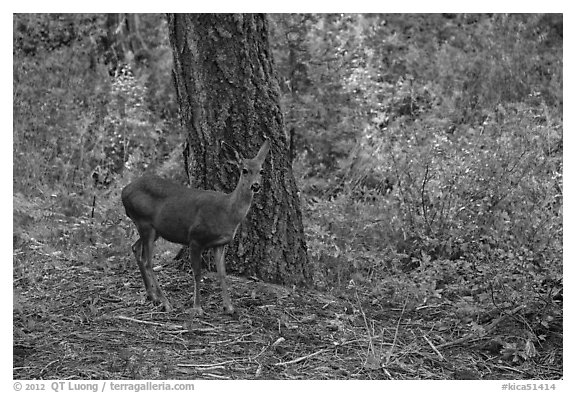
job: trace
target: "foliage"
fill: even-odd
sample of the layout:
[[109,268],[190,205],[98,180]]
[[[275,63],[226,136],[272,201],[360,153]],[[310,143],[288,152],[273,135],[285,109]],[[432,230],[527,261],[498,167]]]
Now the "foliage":
[[315,280],[323,289],[366,288],[375,299],[400,303],[407,301],[414,307],[424,304],[453,304],[455,316],[468,323],[492,308],[507,310],[527,304],[537,317],[528,323],[528,331],[541,326],[543,319],[561,323],[562,267],[562,17],[550,15],[327,15],[319,16],[277,15],[274,20],[278,38],[275,48],[285,89],[284,99],[287,127],[293,129],[298,153],[294,166],[305,194],[309,251],[317,264]]
[[[171,63],[169,52],[164,46],[153,52],[158,59],[151,67],[134,70],[132,64],[127,64],[112,78],[108,77],[110,71],[105,63],[106,49],[103,45],[106,36],[104,16],[91,15],[33,14],[14,14],[14,177],[16,190],[29,190],[41,185],[64,184],[72,189],[79,188],[84,189],[92,183],[110,183],[114,174],[121,172],[125,164],[135,157],[144,168],[156,157],[166,157],[174,143],[167,144],[163,130],[166,125],[174,123],[173,109],[173,93],[165,79],[169,79]],[[161,35],[163,24],[158,23],[154,34]],[[148,15],[157,21],[162,20],[161,16]]]
[[481,125],[498,105],[526,101],[538,106],[542,100],[558,114],[562,109],[562,55],[561,16],[521,15],[340,15],[277,15],[273,18],[275,33],[274,47],[285,92],[283,96],[287,126],[294,129],[299,149],[313,154],[311,174],[327,169],[333,172],[352,149],[357,138],[367,123],[385,127],[388,122],[398,117],[434,121],[438,128],[452,128]]

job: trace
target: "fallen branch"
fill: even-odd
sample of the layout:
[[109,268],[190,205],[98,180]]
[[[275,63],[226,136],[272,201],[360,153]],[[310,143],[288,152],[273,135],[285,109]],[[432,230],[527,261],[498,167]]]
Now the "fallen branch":
[[228,380],[232,378],[226,376],[215,374],[208,373],[204,373],[201,375],[218,379],[224,379]]
[[424,336],[423,336],[425,340],[426,340],[429,345],[438,356],[439,356],[440,360],[444,360],[444,358],[443,356],[430,340],[428,338],[425,334]]
[[256,332],[250,332],[246,334],[244,334],[234,339],[230,339],[219,341],[213,341],[208,344],[234,344],[241,341],[243,338],[248,337],[254,334]]
[[[160,326],[164,327],[169,326],[166,324],[142,320],[139,320],[134,318],[123,316],[120,315],[115,318],[119,319],[137,323],[151,325],[156,326]],[[177,328],[181,328],[184,326],[178,325],[174,325],[170,324],[170,326],[173,326]]]
[[326,349],[322,349],[318,351],[308,355],[289,361],[285,362],[282,362],[274,364],[275,366],[279,366],[297,363],[317,355],[321,353],[326,351]]
[[[482,334],[486,334],[492,330],[501,322],[507,317],[511,316],[515,314],[519,311],[526,307],[522,305],[517,307],[510,312],[503,315],[496,319],[491,323],[483,330]],[[446,347],[460,344],[468,341],[474,338],[479,337],[481,333],[479,331],[475,331],[464,336],[458,339],[451,342],[441,344],[436,346],[436,348],[442,348]]]
[[386,365],[388,365],[397,341],[398,334],[400,325],[402,319],[408,302],[408,298],[406,298],[406,299],[403,306],[400,317],[398,319],[396,326],[394,337],[391,348],[387,351],[386,360],[385,366]]
[[170,330],[165,333],[175,334],[176,333],[184,333],[191,332],[203,334],[203,333],[210,332],[216,330],[213,328],[192,328],[186,329],[184,326],[170,323],[163,323],[141,320],[133,318],[119,315],[121,316],[116,316],[117,320],[118,319],[124,320],[136,323],[162,327]]
[[234,363],[238,361],[238,359],[232,359],[234,360],[225,361],[217,363],[209,364],[177,364],[177,366],[182,367],[206,368],[214,368],[227,364]]

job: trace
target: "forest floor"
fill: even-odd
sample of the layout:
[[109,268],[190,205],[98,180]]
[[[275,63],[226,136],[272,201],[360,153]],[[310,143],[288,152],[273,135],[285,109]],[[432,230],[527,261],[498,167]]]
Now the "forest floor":
[[[521,322],[521,308],[507,314],[500,312],[486,313],[474,329],[453,323],[449,304],[415,307],[391,304],[385,299],[371,297],[358,288],[336,294],[303,288],[291,288],[228,275],[236,315],[223,314],[218,280],[212,272],[203,272],[202,289],[204,316],[192,316],[187,312],[193,291],[193,275],[172,259],[178,248],[159,239],[155,254],[158,280],[175,309],[166,314],[146,300],[141,277],[130,250],[131,240],[117,232],[95,235],[102,227],[88,229],[92,224],[73,215],[41,208],[26,214],[28,203],[16,195],[14,218],[13,378],[26,380],[43,379],[160,379],[164,380],[225,379],[359,379],[363,380],[410,379],[562,379],[562,332],[547,340],[547,348],[539,348],[538,356],[520,361],[514,358],[515,351],[510,349],[508,359],[496,333],[514,330]],[[110,243],[98,242],[105,237],[111,238]]]

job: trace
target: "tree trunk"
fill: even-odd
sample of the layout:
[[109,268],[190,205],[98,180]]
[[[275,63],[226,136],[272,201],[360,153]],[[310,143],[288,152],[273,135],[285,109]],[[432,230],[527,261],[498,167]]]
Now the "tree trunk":
[[288,154],[287,139],[283,129],[283,117],[279,105],[279,89],[268,39],[268,23],[265,15],[241,14],[169,14],[168,19],[170,40],[174,56],[174,77],[183,123],[188,131],[187,145],[183,153],[191,187],[216,190],[229,193],[234,189],[239,177],[238,169],[227,164],[220,152],[220,142],[223,141],[232,146],[245,158],[253,158],[266,136],[271,142],[271,148],[264,165],[263,190],[255,196],[249,213],[229,247],[226,256],[227,269],[237,274],[260,277],[264,280],[279,283],[306,283],[311,275],[306,250],[298,193]]
[[139,27],[139,18],[138,14],[128,14],[107,14],[106,26],[107,30],[107,34],[106,47],[108,51],[107,60],[112,72],[116,72],[124,64],[130,62],[141,63],[147,61],[150,56],[149,52],[140,34]]

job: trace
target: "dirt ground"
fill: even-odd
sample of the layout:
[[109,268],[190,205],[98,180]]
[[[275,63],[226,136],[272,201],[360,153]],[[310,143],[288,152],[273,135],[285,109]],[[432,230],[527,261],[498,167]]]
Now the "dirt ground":
[[389,305],[385,299],[372,299],[357,290],[337,296],[304,288],[289,288],[229,275],[232,299],[237,311],[233,317],[223,314],[218,282],[214,273],[204,272],[202,287],[204,316],[191,316],[187,311],[192,301],[193,277],[164,253],[160,252],[158,278],[175,310],[169,313],[163,312],[144,299],[145,292],[137,266],[131,255],[110,255],[103,260],[71,259],[72,254],[29,243],[14,250],[14,292],[13,379],[161,379],[165,380],[228,379],[562,379],[562,335],[556,338],[558,346],[537,350],[537,355],[521,363],[505,356],[497,333],[508,331],[521,321],[522,308],[508,314],[485,315],[481,331],[470,331],[467,327],[446,321],[446,305],[412,307]]

